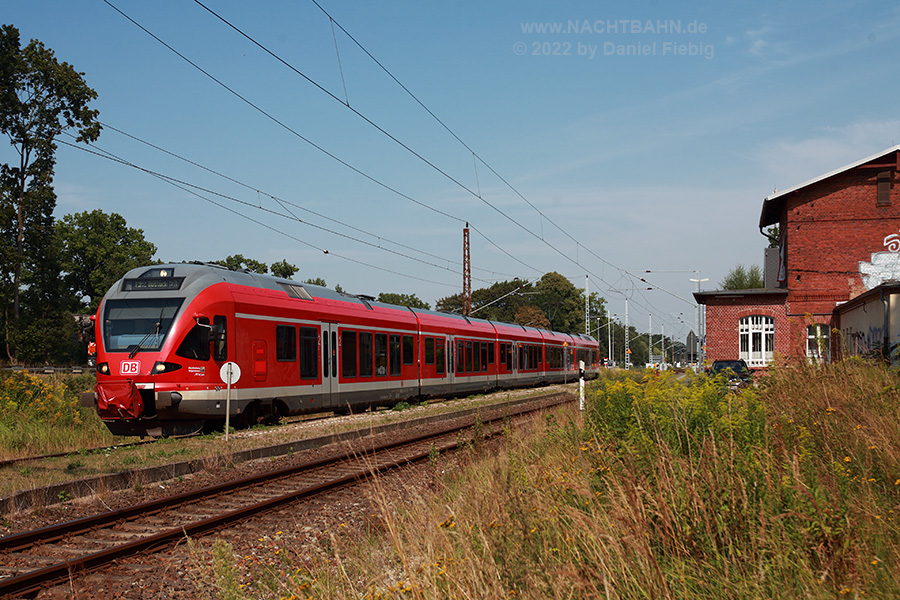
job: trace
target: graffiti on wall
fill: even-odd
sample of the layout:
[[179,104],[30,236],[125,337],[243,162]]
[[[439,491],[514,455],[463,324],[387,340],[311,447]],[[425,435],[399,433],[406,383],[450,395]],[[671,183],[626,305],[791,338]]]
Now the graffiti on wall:
[[871,262],[859,261],[859,272],[866,289],[872,289],[887,281],[900,280],[900,233],[894,233],[885,237],[883,244],[887,251],[871,253]]

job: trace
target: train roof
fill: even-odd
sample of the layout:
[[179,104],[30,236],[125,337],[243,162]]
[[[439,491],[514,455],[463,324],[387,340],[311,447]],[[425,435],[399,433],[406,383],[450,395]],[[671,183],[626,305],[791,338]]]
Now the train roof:
[[164,289],[177,290],[184,296],[192,297],[210,285],[221,282],[230,284],[284,292],[291,296],[310,300],[319,299],[329,302],[340,302],[356,304],[365,309],[384,309],[408,312],[424,321],[445,320],[455,321],[458,327],[482,330],[501,330],[507,328],[523,331],[529,337],[536,339],[563,336],[589,343],[595,342],[593,337],[583,334],[569,334],[544,330],[512,323],[498,322],[455,314],[417,308],[412,308],[379,302],[371,297],[340,292],[321,286],[263,274],[254,273],[245,269],[234,269],[214,263],[184,262],[150,265],[132,269],[111,287],[105,296],[115,296],[119,291],[131,294],[154,296]]

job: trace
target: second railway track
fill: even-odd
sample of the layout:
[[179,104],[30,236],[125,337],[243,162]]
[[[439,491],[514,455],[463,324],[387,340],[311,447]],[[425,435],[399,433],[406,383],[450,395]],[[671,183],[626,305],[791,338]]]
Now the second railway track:
[[[16,597],[26,595],[129,556],[172,545],[188,536],[197,536],[296,501],[309,498],[388,470],[458,447],[462,433],[472,429],[478,418],[474,416],[463,423],[421,435],[379,445],[369,444],[362,451],[358,449],[276,471],[267,472],[101,514],[0,538],[0,597]],[[503,430],[504,421],[566,401],[567,396],[561,394],[552,405],[545,402],[491,415],[481,420],[484,436],[494,435]]]

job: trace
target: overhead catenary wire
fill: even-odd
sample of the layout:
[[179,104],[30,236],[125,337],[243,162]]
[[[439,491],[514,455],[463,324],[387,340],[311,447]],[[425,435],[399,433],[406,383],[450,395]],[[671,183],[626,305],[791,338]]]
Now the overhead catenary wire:
[[[584,248],[593,257],[612,268],[636,278],[664,292],[677,299],[692,305],[693,303],[654,283],[649,282],[635,273],[611,263],[597,254],[587,246],[581,243],[535,205],[522,193],[497,171],[427,106],[380,61],[370,52],[326,10],[321,5],[317,0],[310,0],[332,23],[332,30],[335,25],[387,75],[392,80],[473,156],[473,160],[480,162],[505,185],[540,216],[542,226],[544,218],[558,230],[576,244],[576,252],[579,247]],[[534,233],[529,230],[532,235],[549,246],[541,230],[540,235]],[[581,266],[580,260],[574,259],[574,263]],[[483,200],[479,189],[477,197]],[[476,183],[477,181],[477,163],[476,165]]]
[[[264,51],[308,81],[320,90],[352,111],[365,121],[448,179],[469,194],[477,198],[493,210],[567,260],[586,270],[589,275],[602,282],[608,287],[612,287],[606,280],[583,265],[579,257],[574,258],[500,209],[483,197],[481,193],[473,191],[351,106],[307,76],[199,1],[195,2]],[[308,139],[256,105],[197,65],[114,6],[109,0],[104,0],[108,5],[181,58],[262,114],[315,148],[358,174],[397,195],[444,216],[462,222],[463,219],[421,202],[403,193],[360,170]],[[535,206],[481,157],[472,151],[473,156],[494,174],[544,218],[576,244],[576,251],[582,247],[592,256],[629,277],[641,279],[636,274],[615,265],[604,259],[569,234]],[[529,265],[500,246],[476,227],[471,227],[475,232],[504,254],[524,266],[537,272],[542,270]],[[661,290],[673,297],[692,305],[693,303],[643,278],[645,283]],[[466,144],[416,98],[419,103],[471,152]],[[349,36],[345,29],[329,15],[333,23]],[[391,75],[411,96],[411,92]],[[361,45],[350,36],[357,45]]]
[[[114,5],[108,0],[102,1],[141,30],[186,62],[243,102],[261,114],[314,148],[340,164],[379,186],[397,195],[426,209],[461,223],[467,223],[466,219],[452,215],[418,200],[390,186],[349,163],[306,137],[254,103],[220,80],[178,51]],[[470,227],[491,245],[510,258],[523,266],[537,272],[541,270],[526,263],[516,256],[507,251],[476,227]],[[339,102],[341,100],[314,82],[313,83],[320,89]]]
[[[81,149],[89,153],[106,158],[123,165],[131,167],[170,183],[183,190],[190,189],[195,190],[194,194],[198,196],[200,192],[213,195],[226,200],[276,216],[289,219],[332,235],[340,237],[414,261],[418,262],[424,265],[455,273],[454,269],[414,257],[395,250],[379,247],[378,245],[299,218],[284,207],[286,203],[273,196],[269,196],[286,210],[288,214],[280,213],[271,209],[225,194],[140,166],[101,148],[95,144],[88,148],[60,140],[65,145]],[[488,280],[477,279],[485,283],[494,283]]]
[[[113,126],[104,122],[100,122],[103,127],[156,150],[237,185],[246,189],[257,193],[258,197],[264,195],[281,205],[287,210],[286,205],[357,232],[397,246],[435,259],[458,265],[460,263],[446,258],[385,237],[376,235],[368,231],[327,215],[261,190],[250,184],[199,163]],[[482,268],[476,270],[515,278],[517,276],[509,274]],[[494,281],[476,277],[477,281],[486,282]],[[258,206],[261,208],[261,201]],[[296,219],[301,220],[295,215]],[[381,248],[380,244],[376,247]]]
[[[137,165],[94,146],[88,147],[58,139],[58,143],[98,156],[143,172],[212,204],[253,223],[277,233],[308,247],[328,255],[343,259],[365,267],[427,283],[448,287],[456,289],[457,285],[428,279],[408,274],[365,262],[319,246],[242,213],[226,205],[211,199],[201,194],[199,190],[216,195],[222,195],[179,180]],[[244,201],[234,200],[240,204],[254,208],[259,208],[254,205]],[[269,209],[261,209],[266,212],[273,212]]]

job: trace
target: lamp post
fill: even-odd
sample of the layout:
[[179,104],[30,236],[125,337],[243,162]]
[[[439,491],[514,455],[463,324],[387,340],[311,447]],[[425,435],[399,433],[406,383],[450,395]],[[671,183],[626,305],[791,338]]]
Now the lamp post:
[[[705,337],[702,332],[701,304],[697,301],[697,327],[698,349],[697,355],[698,359],[698,366],[704,362],[704,353]],[[701,292],[701,286],[702,282],[708,281],[708,278],[700,278],[700,270],[693,271],[698,276],[695,278],[691,278],[689,281],[697,283],[697,292]]]

